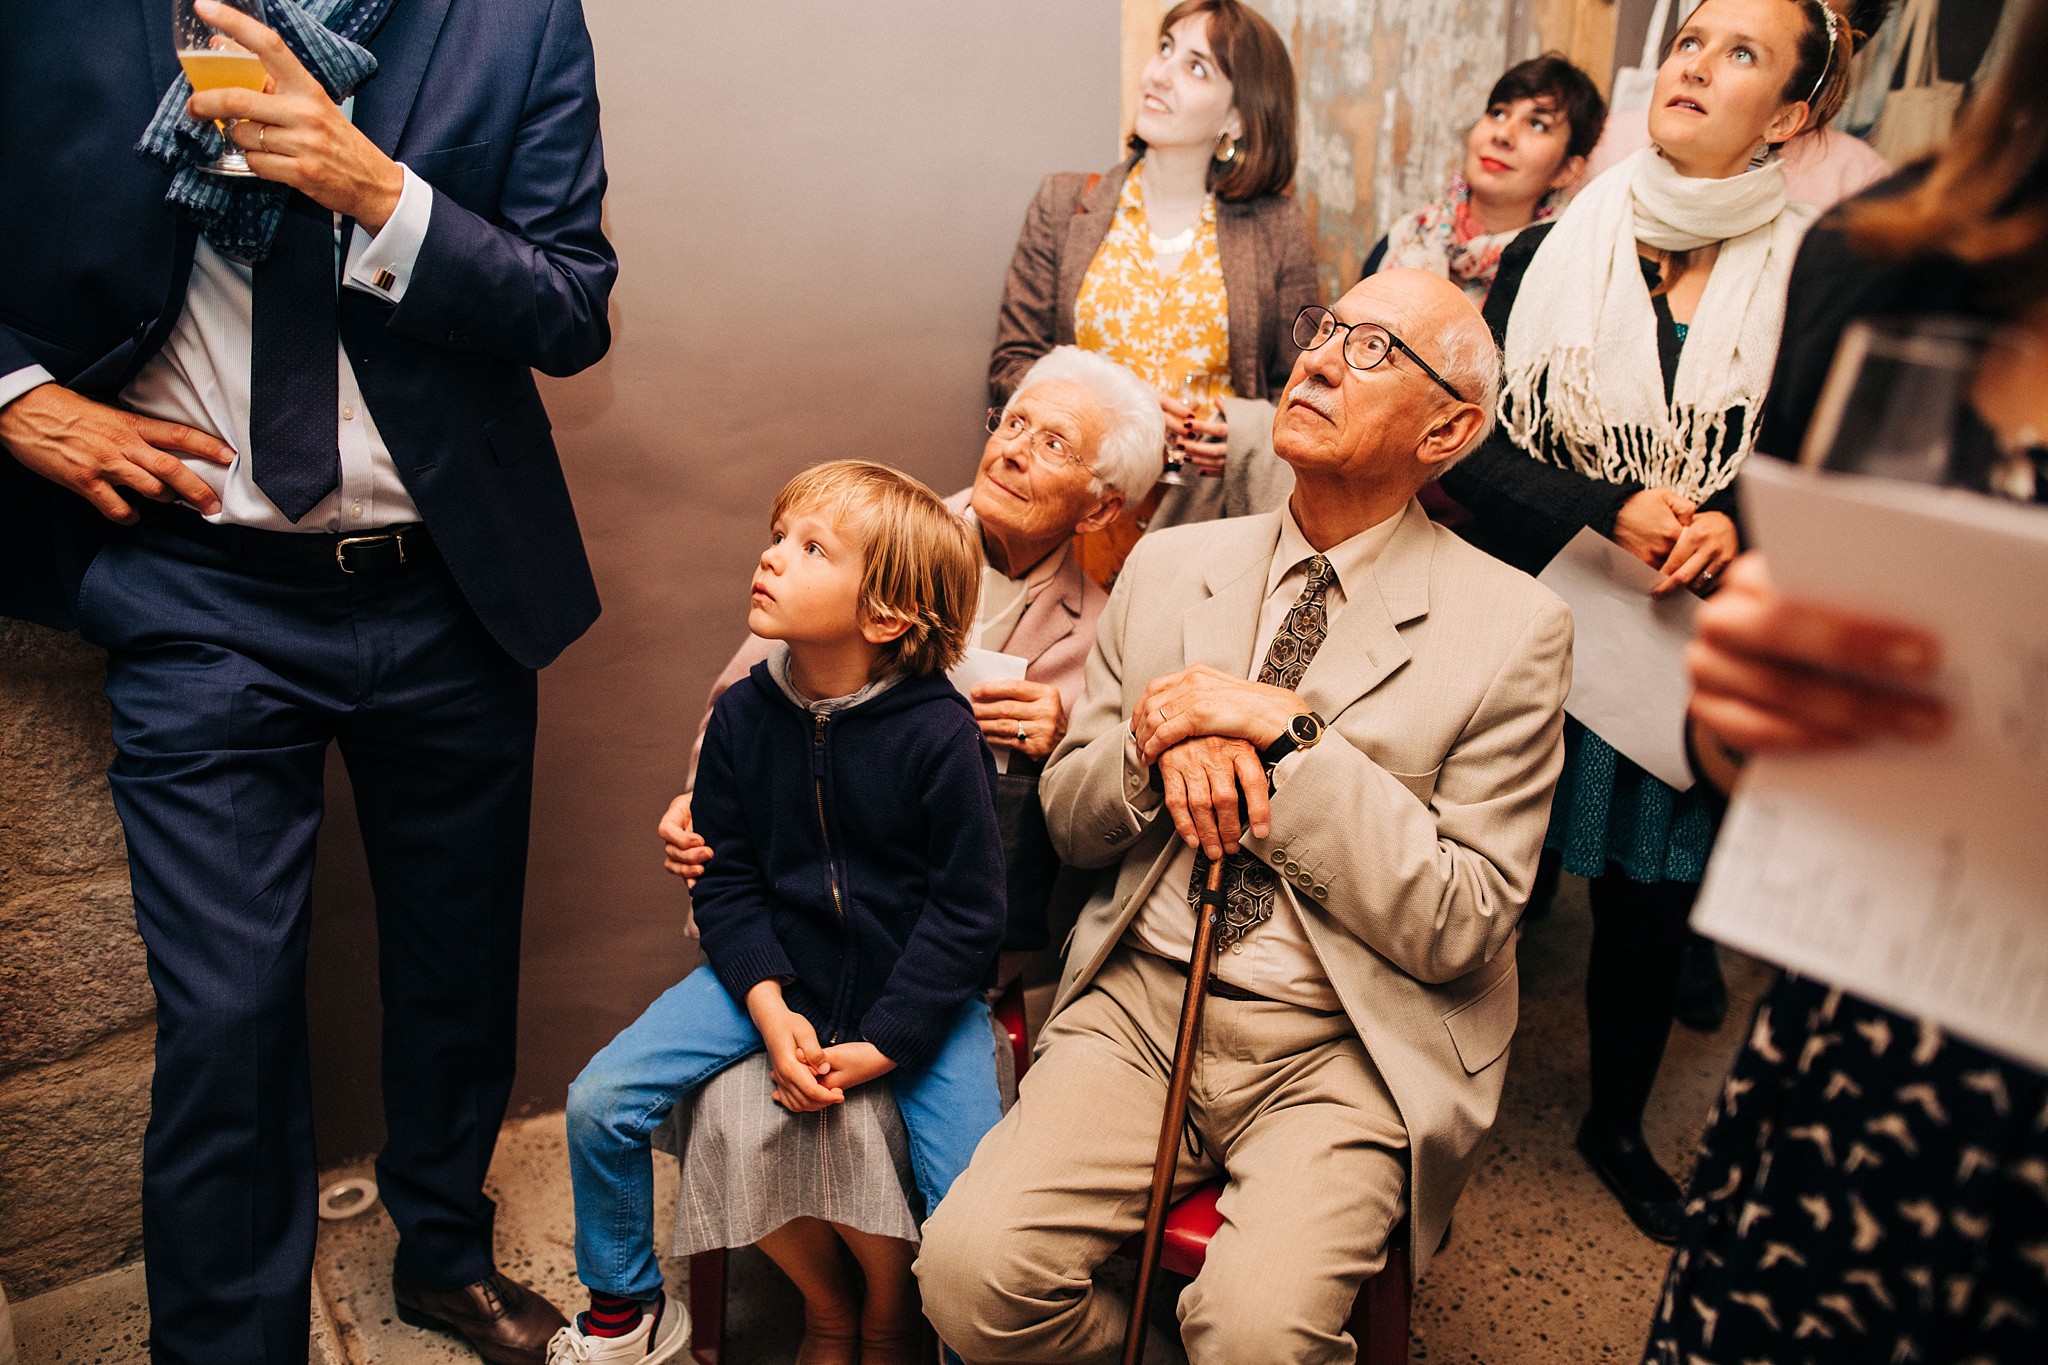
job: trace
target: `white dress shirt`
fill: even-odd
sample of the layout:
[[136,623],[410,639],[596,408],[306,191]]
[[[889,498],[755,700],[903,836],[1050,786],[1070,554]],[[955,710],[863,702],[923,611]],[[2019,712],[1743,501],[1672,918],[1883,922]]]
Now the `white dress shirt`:
[[[1339,1011],[1342,1006],[1291,902],[1277,887],[1271,916],[1218,956],[1216,975],[1226,982],[1272,999],[1328,1012]],[[1184,963],[1191,960],[1196,917],[1187,897],[1197,855],[1174,835],[1176,851],[1129,928],[1137,947]],[[1256,680],[1269,646],[1306,583],[1306,563],[1318,553],[1299,529],[1290,508],[1282,507],[1279,540],[1269,571],[1247,678]],[[1333,628],[1346,603],[1345,584],[1360,585],[1400,524],[1403,510],[1325,551],[1335,577],[1325,593],[1326,622]],[[1301,756],[1297,751],[1275,767],[1272,780],[1277,790]],[[1136,745],[1126,738],[1127,763],[1136,764]]]
[[[252,268],[218,252],[203,236],[198,241],[183,308],[169,338],[122,392],[118,402],[131,411],[205,431],[227,443],[237,454],[227,467],[196,457],[183,457],[186,465],[215,490],[223,506],[208,521],[282,531],[339,533],[421,520],[369,411],[344,348],[337,341],[339,486],[297,523],[290,522],[255,484],[249,460],[253,307]],[[344,284],[396,303],[404,297],[429,225],[433,190],[409,168],[403,167],[404,186],[392,217],[376,235],[355,225],[348,246]],[[0,407],[53,377],[38,365],[0,377]],[[336,215],[336,247],[340,251],[340,215]]]

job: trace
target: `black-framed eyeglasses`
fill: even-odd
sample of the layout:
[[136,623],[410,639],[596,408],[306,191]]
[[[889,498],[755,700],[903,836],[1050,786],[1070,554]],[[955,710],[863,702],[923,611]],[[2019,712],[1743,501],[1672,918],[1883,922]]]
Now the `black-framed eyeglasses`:
[[1392,349],[1397,349],[1410,358],[1433,381],[1460,402],[1468,401],[1461,392],[1442,377],[1410,346],[1384,326],[1373,323],[1343,324],[1327,308],[1311,305],[1297,313],[1293,329],[1293,343],[1304,352],[1314,350],[1327,342],[1341,329],[1345,334],[1341,349],[1344,359],[1354,369],[1366,371],[1378,366]]
[[1028,436],[1032,455],[1041,463],[1056,472],[1072,465],[1087,467],[1085,458],[1076,453],[1068,439],[1041,428],[1033,428],[1020,415],[1000,407],[991,407],[987,409],[985,426],[989,433],[1013,441]]

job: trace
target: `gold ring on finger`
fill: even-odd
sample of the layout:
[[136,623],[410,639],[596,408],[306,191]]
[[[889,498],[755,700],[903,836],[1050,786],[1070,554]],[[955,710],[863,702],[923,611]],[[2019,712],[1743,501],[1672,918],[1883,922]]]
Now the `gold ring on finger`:
[[267,154],[267,141],[266,143],[268,124],[259,124],[258,139],[258,150]]

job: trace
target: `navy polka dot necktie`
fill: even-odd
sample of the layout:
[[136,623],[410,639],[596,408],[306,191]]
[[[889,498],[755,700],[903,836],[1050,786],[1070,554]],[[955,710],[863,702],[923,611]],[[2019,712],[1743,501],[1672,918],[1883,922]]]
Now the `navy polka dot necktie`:
[[276,507],[296,524],[339,484],[338,418],[339,388],[337,272],[332,214],[296,190],[290,196],[268,257],[253,267],[250,453],[254,482]]

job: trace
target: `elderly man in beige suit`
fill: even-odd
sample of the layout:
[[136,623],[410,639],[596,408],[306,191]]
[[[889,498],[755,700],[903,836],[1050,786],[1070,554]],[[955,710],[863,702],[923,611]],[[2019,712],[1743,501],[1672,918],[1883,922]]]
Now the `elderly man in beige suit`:
[[927,1225],[919,1269],[928,1316],[969,1362],[1093,1362],[1116,1358],[1126,1306],[1091,1282],[1091,1271],[1140,1227],[1193,935],[1192,900],[1212,859],[1226,859],[1223,940],[1193,1075],[1191,1123],[1200,1154],[1182,1149],[1179,1190],[1224,1173],[1223,1224],[1179,1310],[1188,1356],[1198,1364],[1352,1361],[1345,1321],[1360,1282],[1383,1266],[1389,1234],[1407,1213],[1418,1272],[1436,1247],[1497,1105],[1517,1010],[1514,931],[1533,879],[1558,770],[1573,628],[1567,607],[1547,590],[1429,522],[1414,494],[1485,435],[1499,361],[1481,317],[1453,285],[1414,271],[1366,279],[1334,308],[1303,313],[1300,355],[1275,422],[1275,448],[1298,482],[1281,512],[1159,532],[1140,542],[1110,598],[1090,661],[1087,695],[1043,782],[1052,837],[1069,862],[1117,868],[1075,929],[1054,1010],[1019,1098]]

